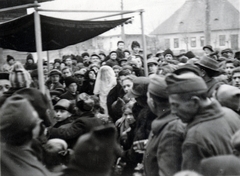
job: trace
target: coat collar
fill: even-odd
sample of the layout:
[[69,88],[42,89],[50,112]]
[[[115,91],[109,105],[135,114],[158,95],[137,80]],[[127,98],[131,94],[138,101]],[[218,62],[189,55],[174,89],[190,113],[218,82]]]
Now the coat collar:
[[217,101],[218,100],[213,99],[209,99],[211,100],[211,104],[207,106],[200,110],[198,114],[197,114],[192,122],[187,125],[187,130],[188,130],[192,127],[202,122],[208,121],[222,117],[224,114],[224,113],[221,106]]
[[161,132],[166,125],[170,122],[176,119],[178,119],[178,117],[170,113],[172,112],[169,110],[167,111],[161,115],[155,120],[153,121],[152,126],[152,131],[154,135],[155,135]]

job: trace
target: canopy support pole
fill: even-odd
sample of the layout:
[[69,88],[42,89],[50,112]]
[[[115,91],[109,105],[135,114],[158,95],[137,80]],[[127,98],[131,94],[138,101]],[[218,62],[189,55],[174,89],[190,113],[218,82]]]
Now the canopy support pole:
[[[43,73],[43,69],[42,52],[42,44],[41,31],[40,16],[37,10],[37,7],[35,7],[34,16],[35,33],[36,45],[37,54],[38,58],[38,73],[39,87],[40,91],[44,94],[45,94],[44,77]],[[34,1],[36,2],[33,2],[37,5],[38,4],[37,0]]]
[[35,7],[35,8],[39,6],[38,4],[24,4],[26,5],[21,5],[12,7],[8,7],[6,8],[0,9],[0,12],[12,11],[13,10],[23,9]]
[[141,25],[142,37],[143,51],[144,66],[144,70],[146,78],[148,75],[148,69],[147,65],[146,52],[147,52],[146,49],[146,41],[144,31],[143,15],[143,10],[141,13],[140,11]]

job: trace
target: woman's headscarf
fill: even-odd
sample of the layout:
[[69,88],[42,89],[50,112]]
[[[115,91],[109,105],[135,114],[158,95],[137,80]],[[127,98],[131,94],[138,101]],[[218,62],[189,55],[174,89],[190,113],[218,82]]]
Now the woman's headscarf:
[[102,66],[99,71],[96,80],[94,90],[94,94],[96,95],[100,94],[101,95],[107,95],[109,92],[117,83],[114,71],[113,70],[110,66]]

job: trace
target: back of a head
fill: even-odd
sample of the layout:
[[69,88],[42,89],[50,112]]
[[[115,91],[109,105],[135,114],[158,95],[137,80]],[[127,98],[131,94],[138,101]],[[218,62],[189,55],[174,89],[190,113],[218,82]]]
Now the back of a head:
[[13,95],[7,99],[3,105],[0,110],[0,122],[1,140],[2,142],[6,142],[7,144],[16,145],[22,145],[26,143],[32,139],[32,131],[39,122],[41,121],[37,113],[27,99],[19,95]]
[[46,96],[42,94],[39,90],[32,88],[26,88],[19,90],[15,92],[15,94],[20,95],[27,99],[31,104],[37,112],[39,116],[39,118],[43,120],[44,123],[47,127],[52,125],[53,120],[51,116],[51,110],[49,102]]
[[116,131],[114,125],[110,125],[106,126],[101,126],[93,129],[91,132],[81,136],[78,140],[74,148],[74,154],[71,159],[70,163],[69,168],[73,168],[76,172],[83,173],[89,176],[97,175],[100,176],[108,176],[110,173],[112,165],[113,165],[117,150]]
[[217,156],[204,159],[201,162],[201,173],[205,176],[214,176],[212,175],[219,176],[227,176],[240,175],[240,159],[236,157],[233,155],[220,155],[222,156]]
[[10,72],[9,79],[12,87],[15,88],[21,88],[30,87],[30,85],[32,81],[32,79],[28,71],[24,69],[23,65],[19,62],[16,62],[13,66],[12,70]]

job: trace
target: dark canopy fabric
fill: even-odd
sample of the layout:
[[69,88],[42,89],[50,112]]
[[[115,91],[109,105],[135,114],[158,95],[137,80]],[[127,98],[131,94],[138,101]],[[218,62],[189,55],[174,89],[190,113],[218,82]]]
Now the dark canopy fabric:
[[[130,18],[119,19],[121,20],[105,21],[77,21],[60,19],[46,16],[40,15],[41,24],[42,40],[42,45],[43,51],[60,49],[68,46],[82,42],[99,35],[123,23]],[[35,36],[34,23],[34,14],[30,14],[8,22],[0,24],[0,47],[6,49],[12,49],[17,51],[36,52]]]
[[[6,8],[16,6],[28,4],[30,4],[34,3],[34,0],[0,0],[0,8]],[[38,0],[38,3],[50,1],[52,0]]]

